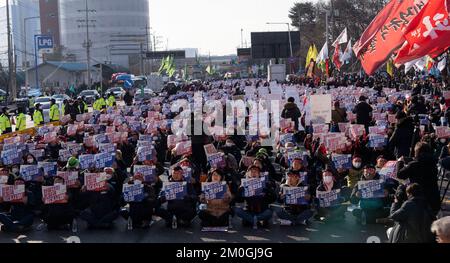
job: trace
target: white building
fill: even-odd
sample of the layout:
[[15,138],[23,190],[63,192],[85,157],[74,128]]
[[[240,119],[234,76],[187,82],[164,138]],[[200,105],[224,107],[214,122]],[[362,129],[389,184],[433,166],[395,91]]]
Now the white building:
[[[27,19],[30,18],[39,16],[39,0],[28,0],[24,1],[16,0],[10,0],[10,17],[13,49],[15,48],[15,54],[17,57],[17,70],[21,70],[26,60],[28,61],[30,66],[35,66],[34,51],[34,35],[40,34],[40,18]],[[0,62],[4,68],[8,68],[8,56],[7,52],[8,48],[7,29],[6,1],[2,0],[0,3]],[[28,58],[26,59],[25,55],[27,52]],[[40,58],[38,62],[39,64],[42,60]],[[26,28],[24,27],[24,23],[26,23]]]
[[[107,61],[127,67],[129,66],[128,56],[134,54],[139,54],[142,43],[143,48],[147,48],[149,39],[146,28],[149,26],[149,0],[133,0],[129,1],[117,0],[88,0],[88,9],[96,11],[89,12],[89,20],[96,20],[89,22],[90,39],[92,43],[91,52],[91,64],[103,63]],[[61,37],[61,43],[65,48],[65,53],[73,55],[78,62],[87,62],[86,50],[83,45],[86,41],[86,13],[82,11],[86,9],[86,0],[60,0],[59,6]]]

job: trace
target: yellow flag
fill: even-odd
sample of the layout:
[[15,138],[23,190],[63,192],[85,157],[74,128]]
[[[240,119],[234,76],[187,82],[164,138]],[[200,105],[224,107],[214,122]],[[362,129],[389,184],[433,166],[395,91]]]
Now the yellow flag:
[[316,48],[315,44],[311,46],[310,45],[306,59],[306,61],[305,68],[309,66],[311,62],[311,59],[315,61],[316,61],[318,54],[317,48]]
[[389,59],[389,60],[386,65],[386,72],[392,77],[393,77],[394,71],[394,67],[392,59]]
[[313,47],[312,49],[312,46],[310,46],[307,54],[306,59],[305,68],[308,67],[308,66],[310,62],[312,51]]

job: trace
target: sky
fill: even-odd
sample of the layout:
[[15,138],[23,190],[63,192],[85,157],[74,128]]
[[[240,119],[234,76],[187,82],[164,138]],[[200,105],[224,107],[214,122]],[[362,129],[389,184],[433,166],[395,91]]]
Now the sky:
[[161,50],[165,50],[167,45],[168,38],[168,49],[183,48],[198,48],[201,55],[223,55],[236,54],[236,48],[240,46],[241,42],[241,29],[243,29],[244,38],[250,48],[250,33],[258,31],[287,31],[287,25],[267,25],[266,22],[290,22],[288,15],[290,8],[299,0],[229,0],[225,1],[221,0],[149,0],[150,10],[150,21],[152,29],[160,39],[161,43],[157,47]]

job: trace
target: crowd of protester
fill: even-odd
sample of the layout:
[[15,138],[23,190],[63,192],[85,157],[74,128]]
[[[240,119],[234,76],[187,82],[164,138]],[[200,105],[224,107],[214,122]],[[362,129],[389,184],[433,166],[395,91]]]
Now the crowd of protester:
[[[440,214],[442,202],[439,180],[443,175],[450,159],[450,148],[448,120],[450,109],[445,90],[446,82],[432,77],[414,79],[410,82],[372,78],[360,79],[356,75],[329,81],[324,85],[314,80],[292,80],[282,85],[255,79],[250,80],[206,82],[183,86],[176,92],[164,91],[149,100],[133,103],[132,96],[127,92],[126,105],[120,106],[114,101],[97,98],[90,113],[82,97],[77,102],[67,101],[61,116],[52,118],[53,126],[40,119],[31,135],[23,134],[4,139],[0,147],[2,153],[12,149],[19,153],[20,160],[3,158],[0,173],[2,185],[24,186],[25,192],[17,199],[8,202],[0,196],[0,215],[1,231],[24,232],[43,221],[48,230],[66,228],[76,231],[79,220],[85,221],[89,229],[111,228],[120,216],[127,221],[129,229],[150,227],[155,217],[161,217],[168,228],[189,227],[197,215],[203,227],[228,227],[233,217],[241,218],[243,225],[256,228],[278,223],[285,225],[308,225],[312,219],[332,224],[353,216],[359,224],[389,224],[388,239],[392,242],[449,242],[450,229],[448,217],[434,222]],[[178,133],[171,125],[176,117],[182,116],[183,108],[169,109],[175,100],[184,99],[192,102],[194,92],[203,92],[203,100],[219,99],[225,109],[227,99],[249,98],[248,87],[256,91],[253,99],[265,97],[261,89],[270,90],[275,87],[283,90],[282,97],[286,102],[281,112],[283,123],[280,135],[271,146],[264,144],[265,136],[239,135],[187,135]],[[320,124],[312,124],[307,112],[309,95],[332,94],[331,122],[325,125],[326,131],[318,133]],[[111,165],[83,167],[82,155],[104,153],[99,144],[113,144],[113,161]],[[43,187],[67,184],[65,198],[54,203],[43,202]],[[52,174],[39,166],[40,174],[34,178],[23,178],[21,166],[37,165],[43,162],[57,164],[57,174]],[[225,182],[225,194],[219,198],[212,200],[205,197],[201,185],[208,182]],[[181,198],[167,200],[164,189],[166,182],[186,182],[186,190]],[[143,197],[138,201],[128,201],[124,196],[124,185],[143,185]],[[382,194],[372,198],[365,196],[362,181],[381,181]],[[249,195],[242,180],[264,178],[260,194]],[[307,189],[299,203],[287,202],[286,190],[292,188]],[[212,163],[205,151],[206,145],[210,145],[223,160],[219,163]],[[333,159],[335,155],[351,156],[347,166],[338,167]],[[101,187],[90,190],[85,179],[94,173]],[[380,128],[376,133],[386,139],[384,143],[372,145],[373,127]],[[337,193],[332,205],[322,201],[319,193]],[[154,178],[150,180],[139,170],[142,166],[151,167]],[[327,137],[334,133],[345,139],[332,146]],[[142,156],[139,150],[150,145],[152,150]],[[298,97],[283,92],[289,88],[296,90]],[[68,174],[77,174],[68,186]],[[251,124],[248,115],[245,119],[246,128]],[[189,122],[194,123],[194,117],[189,115]]]

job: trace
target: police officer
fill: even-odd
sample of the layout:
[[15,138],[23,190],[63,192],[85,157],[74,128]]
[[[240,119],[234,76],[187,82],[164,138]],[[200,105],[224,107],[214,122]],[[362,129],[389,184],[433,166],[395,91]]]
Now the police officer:
[[19,108],[18,111],[18,116],[16,118],[16,131],[21,131],[26,129],[26,115],[24,114],[25,110],[23,108]]
[[60,121],[60,113],[58,105],[56,103],[55,99],[51,99],[50,114],[49,112],[50,118],[50,122]]
[[93,105],[94,110],[96,110],[100,111],[104,108],[106,108],[106,103],[103,97],[98,96],[97,95],[96,100]]
[[0,116],[0,130],[2,131],[2,135],[3,134],[11,133],[12,131],[11,123],[7,112],[7,107],[3,107],[2,112],[2,113]]
[[35,107],[35,101],[34,97],[30,96],[29,97],[28,103],[29,103],[28,107],[30,116],[33,118],[33,115]]
[[44,124],[44,120],[42,110],[40,108],[41,105],[39,103],[35,105],[35,110],[33,114],[33,119],[35,127],[39,126],[40,125]]
[[85,96],[82,96],[79,100],[80,113],[88,113],[88,103],[87,105]]
[[106,103],[108,107],[112,107],[114,106],[116,102],[115,100],[114,93],[112,92],[110,92],[109,96],[106,102]]

